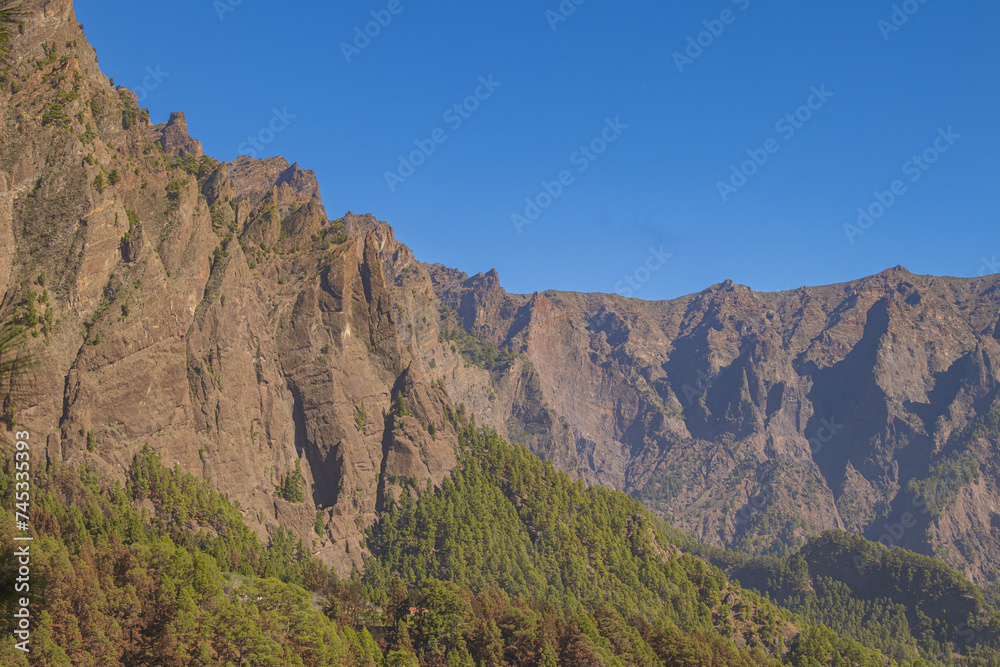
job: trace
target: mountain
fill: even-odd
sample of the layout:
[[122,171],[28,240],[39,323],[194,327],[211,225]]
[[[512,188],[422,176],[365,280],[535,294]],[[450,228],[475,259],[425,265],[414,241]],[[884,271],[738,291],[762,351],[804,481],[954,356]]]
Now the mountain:
[[[343,571],[362,566],[362,527],[374,520],[379,503],[399,489],[395,480],[438,482],[455,463],[456,434],[445,427],[432,435],[415,420],[402,425],[386,417],[401,392],[424,422],[442,424],[450,402],[443,389],[420,372],[399,336],[373,236],[347,237],[342,221],[327,218],[314,174],[280,158],[219,163],[203,154],[200,143],[189,137],[183,113],[152,126],[132,91],[117,88],[102,74],[68,2],[29,2],[0,105],[0,233],[5,250],[0,265],[0,291],[34,337],[32,348],[45,363],[37,370],[33,404],[17,416],[44,445],[47,460],[92,465],[119,479],[136,453],[148,442],[169,463],[197,473],[244,506],[249,524],[269,536],[282,524],[311,540],[317,509],[328,527],[314,549]],[[285,480],[294,476],[305,489],[300,499],[283,492]]]
[[[309,656],[303,664],[370,664],[419,654],[422,664],[440,664],[444,645],[462,660],[518,644],[517,619],[530,614],[539,630],[531,654],[548,664],[685,664],[834,661],[885,665],[880,651],[903,660],[946,660],[964,621],[987,625],[992,609],[962,576],[918,560],[906,566],[947,583],[948,612],[931,619],[927,638],[904,633],[897,645],[856,630],[856,619],[828,615],[830,599],[917,608],[923,580],[900,578],[891,558],[877,599],[867,600],[853,570],[833,567],[830,554],[869,554],[866,541],[844,546],[810,539],[835,528],[944,559],[984,588],[995,583],[1000,550],[997,277],[969,280],[915,276],[900,268],[850,284],[760,295],[730,282],[663,304],[571,293],[506,294],[495,271],[474,276],[418,261],[387,224],[370,215],[327,216],[314,173],[280,158],[215,161],[190,134],[183,113],[153,125],[134,93],[105,78],[68,0],[25,0],[0,80],[0,307],[27,333],[27,349],[41,361],[22,399],[0,405],[7,428],[29,431],[40,484],[46,602],[67,601],[38,626],[50,638],[50,664],[153,664],[168,644],[174,664],[238,664],[250,655]],[[717,556],[661,519],[718,548],[806,561],[811,573],[803,589],[787,588],[789,564],[761,584],[761,565],[719,560],[733,579],[704,561]],[[518,548],[511,560],[483,558],[482,542]],[[799,613],[785,612],[734,582],[741,579]],[[12,502],[14,471],[6,457],[0,495]],[[993,629],[959,652],[993,649]],[[240,638],[226,634],[245,612],[249,619]],[[926,629],[914,612],[906,633]],[[438,621],[462,630],[446,640]]]
[[[505,293],[495,272],[471,276],[437,265],[414,265],[382,253],[390,274],[395,272],[402,333],[427,373],[439,372],[453,398],[474,406],[484,421],[586,481],[626,491],[704,542],[750,553],[786,554],[825,529],[849,530],[876,541],[942,557],[980,583],[996,582],[1000,564],[1000,394],[1000,278],[965,279],[916,276],[899,267],[856,282],[763,295],[730,281],[670,302],[646,302],[609,295],[548,292],[525,296]],[[461,342],[468,364],[481,366],[478,385],[440,360],[454,327],[466,335],[505,354],[503,363],[477,361],[475,348]],[[439,301],[423,307],[400,293],[430,285]],[[437,329],[419,324],[432,318],[441,311]]]
[[[396,388],[417,392],[428,413],[418,421],[441,423],[450,396],[491,426],[583,480],[630,492],[661,515],[708,543],[751,552],[785,553],[819,531],[838,528],[945,558],[980,583],[995,582],[1000,556],[997,450],[996,424],[1000,305],[997,276],[972,280],[915,276],[900,267],[856,282],[767,295],[727,282],[667,303],[568,293],[506,294],[495,271],[475,276],[418,261],[387,225],[367,215],[328,220],[314,174],[277,158],[216,164],[188,134],[183,113],[152,127],[129,90],[111,88],[66,4],[44,6],[42,21],[26,21],[6,89],[4,150],[0,159],[0,233],[12,251],[0,260],[0,281],[8,302],[53,296],[38,308],[47,364],[38,388],[39,403],[23,415],[47,435],[50,458],[91,459],[117,470],[149,439],[184,468],[198,471],[262,516],[259,529],[284,523],[307,535],[317,506],[326,511],[332,530],[319,548],[331,563],[360,565],[363,551],[356,516],[370,524],[385,493],[399,492],[389,479],[439,480],[454,464],[454,434],[394,433],[384,423]],[[272,494],[298,460],[308,491],[305,506],[286,503]],[[139,415],[126,397],[142,396]],[[362,428],[349,428],[363,407]]]
[[[35,471],[31,520],[37,540],[31,548],[30,654],[17,650],[11,632],[0,645],[0,661],[11,667],[29,665],[296,665],[352,667],[457,665],[568,666],[664,665],[770,667],[839,664],[878,667],[897,665],[878,651],[775,606],[671,542],[669,529],[626,494],[573,481],[527,452],[453,412],[449,421],[460,433],[463,455],[453,474],[415,499],[406,489],[369,534],[376,555],[366,561],[366,575],[343,580],[310,555],[301,542],[281,528],[265,549],[244,521],[241,509],[180,468],[165,468],[160,455],[148,448],[136,453],[122,486],[90,469],[53,462]],[[11,545],[16,468],[9,457],[0,464],[0,538]],[[14,619],[16,570],[13,545],[0,547],[0,604],[7,619]],[[1000,618],[961,647],[963,667],[994,667],[989,646]],[[940,652],[926,652],[930,661],[904,660],[902,666],[940,664]],[[938,633],[957,639],[954,625],[935,625]],[[868,640],[884,638],[883,626],[871,629]],[[898,641],[916,641],[905,630]]]

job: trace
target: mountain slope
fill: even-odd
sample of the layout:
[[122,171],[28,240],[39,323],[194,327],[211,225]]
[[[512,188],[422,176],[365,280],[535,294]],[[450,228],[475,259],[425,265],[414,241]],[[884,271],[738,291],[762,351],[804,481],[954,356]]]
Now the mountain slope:
[[[996,427],[1000,404],[1000,278],[964,279],[916,276],[899,267],[853,283],[764,295],[728,282],[670,302],[642,302],[609,295],[546,292],[529,296],[506,294],[494,272],[472,277],[437,265],[423,267],[438,297],[479,340],[513,354],[530,366],[535,393],[527,400],[491,405],[501,414],[491,422],[517,439],[519,431],[546,430],[545,438],[523,439],[534,451],[584,479],[630,492],[663,516],[707,542],[753,553],[782,553],[801,544],[807,536],[828,529],[844,529],[946,559],[980,582],[995,581],[1000,565],[1000,431]],[[497,388],[525,384],[521,366],[493,373]],[[459,383],[447,382],[456,401],[471,393]],[[530,408],[541,403],[548,414]]]
[[611,295],[556,292],[516,295],[504,292],[496,271],[471,276],[447,267],[420,263],[387,225],[370,216],[347,215],[344,222],[354,235],[372,233],[377,239],[401,334],[424,372],[443,383],[454,400],[465,404],[486,423],[574,476],[631,493],[661,515],[708,543],[752,553],[787,554],[824,529],[845,529],[884,543],[942,557],[982,584],[997,582],[1000,571],[1000,362],[1000,277],[942,278],[914,275],[900,267],[850,283],[765,294],[729,282],[668,302],[647,302]]
[[[34,401],[17,415],[53,460],[96,465],[106,474],[121,477],[135,453],[147,442],[169,462],[198,473],[246,507],[248,522],[267,537],[283,524],[311,542],[324,559],[345,570],[362,565],[361,525],[372,521],[385,495],[399,492],[395,479],[422,485],[429,477],[438,481],[455,462],[453,432],[428,433],[417,424],[390,419],[394,395],[403,390],[425,422],[443,423],[449,399],[418,372],[398,334],[373,238],[346,236],[342,223],[326,217],[314,175],[279,158],[221,163],[203,155],[200,143],[188,136],[183,113],[153,127],[131,91],[113,87],[100,70],[68,2],[24,2],[23,34],[14,36],[11,62],[0,88],[0,294],[32,334],[32,350],[46,361],[37,373]],[[318,509],[327,527],[320,539],[312,533]],[[284,492],[291,477],[305,489],[302,497]]]
[[100,71],[68,0],[29,0],[0,87],[0,282],[3,301],[32,333],[32,350],[44,358],[31,401],[16,417],[45,443],[46,460],[89,465],[121,480],[146,442],[169,463],[197,473],[246,509],[245,520],[267,540],[284,524],[342,572],[364,565],[363,529],[399,494],[441,481],[457,463],[458,434],[446,415],[464,410],[577,478],[626,491],[701,540],[751,553],[789,553],[821,530],[840,528],[944,558],[980,583],[995,581],[1000,559],[997,396],[1000,302],[997,277],[969,280],[915,276],[899,268],[852,283],[763,295],[729,282],[664,304],[573,293],[506,294],[495,271],[470,277],[447,267],[421,264],[385,224],[368,215],[328,219],[314,174],[280,158],[217,163],[188,134],[183,113],[152,126],[131,91],[114,87]]
[[[818,661],[881,667],[887,664],[878,653],[820,627],[790,624],[786,613],[728,581],[717,568],[672,548],[652,525],[656,520],[630,497],[596,487],[584,488],[530,455],[452,414],[449,420],[470,448],[451,480],[414,502],[407,491],[372,533],[378,556],[368,561],[366,578],[341,581],[282,529],[265,550],[242,519],[241,509],[189,474],[164,467],[159,455],[145,447],[129,466],[126,485],[103,481],[95,471],[54,462],[35,472],[32,599],[33,627],[30,660],[15,648],[11,632],[0,645],[3,664],[210,665],[240,664],[367,667],[394,665],[660,665],[812,666]],[[449,507],[473,498],[482,527],[507,521],[505,534],[517,539],[520,519],[553,553],[496,571],[483,559],[482,544],[469,537],[478,522],[454,523],[455,514],[442,510],[445,498]],[[471,559],[463,574],[442,568],[440,579],[403,567],[404,580],[392,575],[411,544],[432,542],[441,529],[446,562]],[[0,467],[0,536],[11,545],[15,466],[9,457]],[[13,620],[14,548],[5,546],[0,568],[0,604]],[[549,576],[561,569],[569,575],[557,589],[533,589],[495,578]],[[589,561],[603,572],[597,587],[578,567]],[[523,498],[508,495],[524,484],[551,492]],[[560,529],[544,518],[545,505],[559,514]],[[525,556],[536,550],[524,539],[515,551]],[[633,528],[627,536],[614,529],[623,520]],[[418,518],[410,524],[396,521],[408,513]],[[493,549],[485,555],[503,560],[503,550]],[[561,558],[571,546],[579,561]],[[504,476],[482,475],[485,468]],[[607,572],[627,575],[609,579]]]

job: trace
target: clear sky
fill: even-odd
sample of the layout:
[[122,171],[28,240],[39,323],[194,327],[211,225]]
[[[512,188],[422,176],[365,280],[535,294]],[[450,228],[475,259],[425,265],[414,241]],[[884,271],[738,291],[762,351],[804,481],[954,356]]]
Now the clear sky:
[[507,291],[527,293],[549,289],[628,293],[646,299],[673,298],[731,278],[761,292],[845,281],[901,264],[916,273],[967,276],[1000,272],[1000,38],[1000,3],[933,0],[816,2],[745,0],[674,1],[546,0],[522,3],[409,0],[354,1],[186,0],[164,3],[76,0],[76,9],[105,73],[138,93],[156,123],[175,110],[185,111],[191,132],[212,156],[225,160],[253,151],[257,157],[281,155],[317,173],[329,215],[370,212],[389,222],[420,259],[475,272],[496,268]]

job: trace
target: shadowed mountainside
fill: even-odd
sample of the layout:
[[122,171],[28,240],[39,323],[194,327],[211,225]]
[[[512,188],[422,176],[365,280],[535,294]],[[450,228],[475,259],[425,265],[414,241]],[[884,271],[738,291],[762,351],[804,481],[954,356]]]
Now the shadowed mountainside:
[[661,515],[706,542],[750,553],[787,553],[811,534],[839,528],[945,559],[979,581],[995,581],[1000,560],[1000,486],[997,420],[1000,413],[1000,280],[920,277],[899,267],[850,283],[766,295],[729,282],[668,302],[645,302],[612,295],[550,292],[527,295],[506,294],[495,271],[470,277],[446,266],[419,264],[386,225],[369,217],[348,216],[348,229],[377,236],[402,335],[428,376],[440,378],[455,401],[462,401],[487,423],[578,477],[632,493]]

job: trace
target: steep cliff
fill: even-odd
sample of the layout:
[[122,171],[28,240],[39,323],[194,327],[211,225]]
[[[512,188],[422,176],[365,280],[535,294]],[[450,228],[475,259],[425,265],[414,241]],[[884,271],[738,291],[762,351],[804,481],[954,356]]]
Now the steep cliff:
[[347,216],[348,229],[380,237],[381,256],[397,308],[400,331],[423,370],[490,425],[577,477],[632,493],[659,514],[708,543],[751,553],[788,553],[810,536],[828,529],[846,529],[883,543],[942,557],[979,582],[995,582],[1000,569],[1000,394],[1000,278],[963,279],[916,276],[900,267],[850,283],[763,295],[730,281],[670,302],[646,302],[610,295],[551,292],[522,295],[506,294],[495,271],[471,276],[447,267],[419,263],[386,224],[367,216]]
[[[71,2],[27,1],[22,34],[15,36],[13,56],[0,97],[0,291],[18,319],[32,331],[32,349],[45,361],[36,373],[32,402],[17,414],[52,459],[88,464],[118,476],[147,441],[168,463],[201,474],[242,506],[247,522],[265,536],[282,524],[294,529],[314,551],[343,570],[362,563],[362,532],[387,493],[440,478],[455,465],[456,436],[444,415],[452,408],[444,391],[411,366],[411,356],[397,334],[395,315],[373,235],[348,236],[341,221],[327,219],[314,174],[279,158],[221,163],[204,156],[200,143],[189,137],[183,113],[152,127],[131,91],[114,87],[102,73],[74,15]],[[407,419],[397,407],[401,395],[417,418]],[[325,528],[317,535],[317,510]]]
[[[479,337],[528,358],[537,374],[544,402],[571,427],[576,457],[572,467],[587,480],[631,492],[659,513],[709,543],[752,552],[783,552],[812,532],[841,527],[876,540],[941,556],[981,581],[995,581],[1000,563],[1000,482],[997,417],[1000,406],[1000,278],[937,278],[913,275],[901,267],[852,283],[764,295],[730,282],[669,302],[643,302],[605,295],[549,293],[526,296],[506,295],[493,274],[469,277],[440,267],[428,267],[440,299]],[[568,460],[561,446],[556,460]]]

